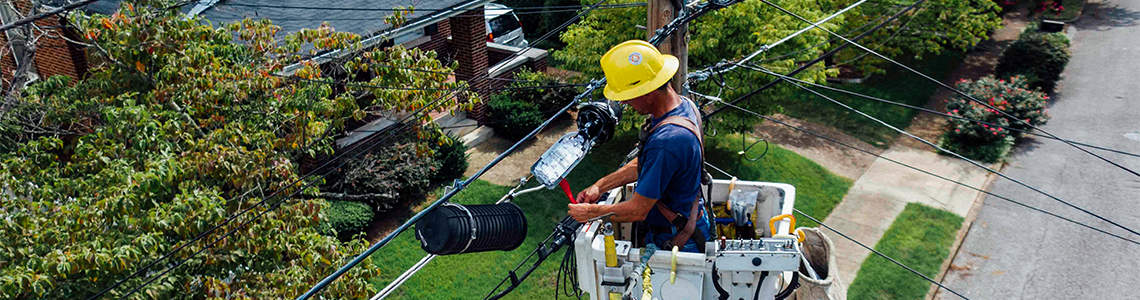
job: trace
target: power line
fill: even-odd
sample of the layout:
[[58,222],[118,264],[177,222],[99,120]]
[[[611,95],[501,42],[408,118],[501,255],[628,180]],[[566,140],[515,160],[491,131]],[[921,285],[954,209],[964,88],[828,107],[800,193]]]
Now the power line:
[[[871,96],[829,86],[814,83],[794,78],[780,80],[791,80],[799,83],[832,91],[846,94],[871,100],[937,115],[991,126],[1049,139],[1058,140],[1060,139],[1025,130],[996,124],[984,121],[973,119],[925,108]],[[1140,158],[1140,154],[1133,153],[1076,141],[1068,140],[1072,143],[1092,148]],[[753,65],[746,65],[742,64],[741,67],[752,70],[762,72]]]
[[[891,129],[934,148],[952,155],[967,162],[1027,188],[1080,211],[1125,230],[1140,236],[1140,233],[1132,229],[1085,209],[1022,182],[967,158],[955,152],[943,148],[937,145],[891,125],[874,117],[831,98],[816,91],[805,87],[795,82],[789,81],[793,85],[832,102]],[[764,73],[782,78],[786,78],[786,76],[761,68],[759,69]]]
[[[409,9],[381,8],[343,7],[325,7],[303,6],[271,5],[248,4],[234,3],[225,3],[218,6],[232,6],[256,8],[288,9],[309,10],[340,11],[372,11],[391,12],[406,11]],[[577,10],[592,7],[588,5],[571,5],[567,6],[538,6],[505,8],[503,9],[487,9],[483,7],[472,8],[467,10],[483,9],[486,11],[505,11],[509,10],[520,11],[529,10],[572,9]],[[646,2],[639,2],[635,3],[613,4],[603,5],[592,9],[622,8],[647,6]],[[414,8],[414,11],[420,11],[431,12],[451,10],[450,8]]]
[[[714,100],[744,112],[787,127],[797,131],[806,133],[815,137],[876,157],[919,172],[928,175],[968,188],[972,190],[986,194],[1031,210],[1039,212],[1100,233],[1108,235],[1133,244],[1140,245],[1140,241],[1130,239],[1059,215],[1006,197],[989,192],[977,187],[971,186],[965,183],[942,176],[878,154],[840,141],[825,135],[769,117],[741,107],[718,100]],[[731,175],[715,167],[713,168],[731,177]]]
[[[310,298],[350,269],[358,264],[392,240],[397,235],[404,231],[411,225],[464,189],[494,166],[516,150],[523,143],[531,139],[540,131],[553,122],[555,118],[550,118],[533,130],[478,171],[450,192],[441,197],[380,240],[374,244],[333,273],[319,282],[303,294],[297,298],[298,300]],[[548,32],[536,40],[535,44],[546,39],[565,28],[595,8],[609,0],[601,0],[568,20],[553,30]],[[605,80],[594,80],[586,87],[586,91],[578,95],[557,114],[558,115],[574,106],[578,101],[591,94]],[[533,47],[529,46],[514,53],[508,60],[519,55]]]
[[[893,64],[909,71],[959,95],[969,99],[999,113],[1007,118],[1019,123],[1025,124],[1032,128],[1057,139],[1079,150],[1102,160],[1134,175],[1140,177],[1139,173],[1104,157],[1087,150],[1056,136],[1049,132],[1042,129],[1037,126],[1009,114],[995,107],[968,94],[947,85],[933,78],[885,56],[881,54],[852,41],[848,40],[828,29],[813,25],[813,27],[826,31],[830,34],[843,39],[861,49]],[[798,15],[767,0],[759,0],[785,13],[810,24],[811,22]],[[1134,231],[1133,233],[1140,234]]]
[[77,2],[68,4],[47,12],[42,13],[0,26],[0,32],[3,32],[13,28],[33,22],[47,17],[65,12],[99,1],[100,0],[84,0]]
[[793,208],[793,210],[805,216],[828,229],[851,241],[883,258],[884,258],[914,274],[915,274],[932,283],[960,297],[960,298],[969,300],[969,298],[951,289],[906,265],[862,243],[831,227],[819,220],[797,209]]
[[[794,76],[829,57],[848,47],[858,40],[874,32],[897,19],[909,11],[915,8],[927,0],[919,0],[893,15],[883,22],[860,34],[854,38],[849,40],[845,39],[845,43],[834,49],[810,61],[787,74],[787,76]],[[763,86],[737,98],[729,103],[734,104],[738,103],[774,86],[780,81],[774,81],[768,83]],[[719,107],[710,113],[706,114],[701,117],[706,121],[710,117],[723,111],[726,107]],[[712,102],[707,102],[701,105],[704,106]]]
[[[349,87],[370,88],[396,90],[413,91],[451,91],[455,89],[439,88],[414,88],[387,86],[381,86],[366,84],[343,82],[339,82],[304,78],[293,75],[286,75],[270,74],[270,76],[278,77],[291,80],[342,86]],[[512,86],[481,88],[467,88],[468,91],[490,91],[513,90],[523,90],[547,88],[570,87],[580,87],[588,85],[586,84],[557,84],[553,85],[523,86]]]
[[[169,258],[183,249],[202,239],[207,235],[228,224],[239,217],[266,203],[286,189],[283,187],[275,191],[261,201],[229,217],[220,223],[198,234],[198,235],[112,285],[87,299],[96,299],[129,280],[142,274],[160,262]],[[288,196],[275,203],[268,209],[256,215],[251,219],[241,224],[206,246],[158,274],[121,297],[119,299],[124,299],[152,282],[156,280],[217,243],[269,212],[280,206],[285,201],[291,198],[313,184],[321,181],[315,180],[306,183]],[[390,138],[410,129],[411,127],[394,128],[392,133],[372,143],[363,151],[354,151],[370,143],[366,141],[359,142],[344,151],[339,155],[327,161],[308,173],[284,186],[290,187],[300,183],[331,164],[338,161],[349,153],[354,153],[350,159],[344,160],[333,169],[340,168],[349,161],[366,152]],[[431,105],[424,107],[400,120],[397,124],[402,124]],[[436,101],[441,100],[445,97],[440,97]]]

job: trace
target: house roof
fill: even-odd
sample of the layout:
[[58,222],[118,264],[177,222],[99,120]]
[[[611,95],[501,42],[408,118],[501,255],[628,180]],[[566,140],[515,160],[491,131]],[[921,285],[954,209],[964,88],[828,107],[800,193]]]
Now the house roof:
[[[391,9],[399,6],[408,7],[414,4],[417,9],[414,13],[406,18],[409,22],[435,14],[438,10],[458,6],[472,2],[489,2],[485,0],[326,0],[320,1],[298,0],[202,0],[182,7],[182,13],[189,13],[199,11],[199,15],[211,22],[216,26],[221,22],[230,23],[241,20],[247,17],[255,19],[271,19],[275,25],[281,26],[283,33],[292,33],[304,28],[316,28],[326,21],[339,32],[350,32],[365,36],[370,36],[377,32],[392,27],[384,22],[384,18],[392,13],[391,11],[345,10],[334,10],[326,8],[362,8]],[[88,5],[83,9],[89,12],[109,15],[117,11],[123,0],[101,0]],[[47,5],[57,2],[66,2],[70,0],[46,0]],[[321,7],[321,9],[285,8],[285,7]]]
[[[417,10],[406,19],[411,21],[431,15],[439,10],[478,0],[326,0],[322,1],[300,0],[227,0],[219,1],[199,14],[214,23],[239,21],[247,17],[255,19],[269,19],[282,28],[282,33],[292,33],[304,28],[316,28],[326,21],[339,32],[351,32],[364,36],[368,36],[392,26],[384,23],[385,17],[393,13],[389,11],[343,10],[285,8],[283,7],[359,8],[391,9],[400,6],[407,7],[415,4]],[[193,5],[188,5],[183,10],[187,12],[193,9]]]

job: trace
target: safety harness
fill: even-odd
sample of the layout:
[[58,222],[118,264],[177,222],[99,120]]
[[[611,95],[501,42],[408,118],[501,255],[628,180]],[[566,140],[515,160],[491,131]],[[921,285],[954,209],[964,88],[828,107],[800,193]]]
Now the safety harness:
[[[655,207],[670,223],[676,230],[674,237],[663,245],[665,249],[671,249],[674,245],[681,247],[691,238],[700,252],[705,252],[705,243],[707,239],[702,232],[696,230],[696,223],[700,218],[701,214],[700,210],[701,194],[699,190],[696,197],[692,202],[689,217],[686,217],[682,214],[671,209],[661,201],[657,201]],[[704,171],[703,166],[705,160],[704,155],[705,149],[699,120],[694,120],[681,116],[669,116],[664,119],[654,126],[650,127],[652,119],[647,119],[645,124],[641,128],[638,146],[639,163],[644,161],[643,157],[645,152],[643,148],[650,136],[661,127],[672,124],[686,129],[696,136],[701,145],[700,156],[701,184],[706,185],[711,184],[711,176]],[[692,106],[695,112],[700,112],[692,101],[682,97],[682,101]]]

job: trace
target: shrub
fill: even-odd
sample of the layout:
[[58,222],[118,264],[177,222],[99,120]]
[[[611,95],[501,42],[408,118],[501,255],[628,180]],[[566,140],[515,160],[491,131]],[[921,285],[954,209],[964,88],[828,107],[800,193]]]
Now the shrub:
[[343,240],[350,238],[364,231],[371,222],[374,215],[372,208],[365,203],[349,201],[328,201],[329,205],[321,211],[326,220],[318,226],[318,232],[324,235],[330,236],[339,237]]
[[[957,96],[947,103],[947,110],[951,114],[970,119],[983,121],[1000,126],[993,126],[960,119],[952,119],[950,128],[943,136],[941,140],[942,147],[972,159],[993,163],[998,161],[1006,155],[1020,134],[1003,128],[1008,127],[1020,130],[1027,130],[1031,127],[1024,123],[1008,119],[998,112],[964,97]],[[985,77],[976,81],[960,80],[957,85],[958,89],[1018,119],[1036,126],[1045,124],[1049,120],[1048,111],[1045,107],[1048,97],[1040,91],[1029,90],[1026,80],[1020,77],[1012,77],[1008,80],[999,80],[992,77]]]
[[540,110],[533,104],[514,100],[505,94],[499,94],[492,97],[491,101],[488,105],[488,116],[491,121],[490,125],[503,137],[513,140],[518,140],[525,136],[539,126],[544,121]]
[[434,144],[433,148],[434,154],[434,160],[440,164],[440,168],[432,178],[436,181],[447,181],[462,177],[468,167],[468,155],[466,152],[468,148],[462,141],[452,136],[446,136],[446,142]]
[[[559,110],[571,102],[578,92],[574,87],[564,86],[558,87],[551,87],[528,89],[519,89],[507,90],[503,93],[508,97],[516,101],[528,103],[535,105],[539,111],[541,111],[544,118],[550,118]],[[512,84],[512,87],[550,86],[563,84],[543,72],[535,72],[523,69],[514,73],[515,79],[526,80],[529,82],[519,82]]]
[[329,177],[326,182],[334,183],[332,187],[322,189],[355,196],[377,208],[387,209],[404,201],[421,197],[427,193],[431,179],[441,166],[433,157],[423,155],[415,142],[399,142],[365,154],[347,163],[345,168]]
[[1071,58],[1071,54],[1068,49],[1070,44],[1069,39],[1060,33],[1051,33],[1039,32],[1032,26],[1022,33],[1018,40],[1013,43],[1002,53],[995,71],[996,75],[1001,78],[1017,75],[1028,75],[1029,87],[1038,88],[1047,93],[1052,93],[1060,79],[1060,75]]

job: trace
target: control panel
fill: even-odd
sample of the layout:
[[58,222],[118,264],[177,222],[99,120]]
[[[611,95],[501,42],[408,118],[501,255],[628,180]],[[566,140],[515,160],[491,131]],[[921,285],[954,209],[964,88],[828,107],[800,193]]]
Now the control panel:
[[793,239],[787,238],[763,238],[748,240],[722,240],[716,242],[717,246],[716,258],[717,268],[722,271],[794,271],[798,269],[801,261],[800,254]]

